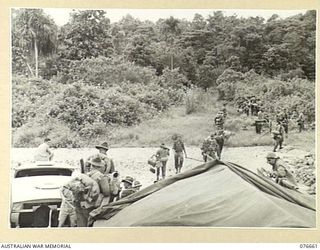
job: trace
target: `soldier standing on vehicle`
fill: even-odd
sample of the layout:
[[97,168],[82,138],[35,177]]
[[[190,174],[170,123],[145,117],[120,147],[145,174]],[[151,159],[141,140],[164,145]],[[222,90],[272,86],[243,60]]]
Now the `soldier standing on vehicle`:
[[185,147],[183,142],[181,136],[177,135],[173,137],[174,142],[173,146],[174,154],[174,165],[176,170],[176,174],[181,172],[181,170],[183,166],[184,158],[184,154],[186,158],[187,156],[187,155]]
[[91,156],[86,160],[85,167],[85,172],[89,172],[91,167],[90,161],[94,158],[99,157],[104,162],[104,166],[101,170],[102,173],[110,174],[114,172],[115,172],[115,165],[112,159],[107,156],[107,152],[109,149],[108,143],[107,142],[103,142],[101,145],[97,145],[96,147],[99,151],[99,153]]
[[45,138],[43,143],[38,147],[35,153],[34,158],[35,161],[51,161],[53,157],[54,154],[53,153],[50,149],[50,145],[51,139],[49,138]]

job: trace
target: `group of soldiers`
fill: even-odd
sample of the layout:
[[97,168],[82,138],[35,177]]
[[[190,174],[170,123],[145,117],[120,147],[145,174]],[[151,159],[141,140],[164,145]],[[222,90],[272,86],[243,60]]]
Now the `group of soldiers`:
[[62,199],[59,216],[59,227],[65,226],[67,218],[69,218],[69,223],[71,227],[87,227],[89,224],[90,213],[95,210],[107,204],[124,198],[138,191],[141,187],[141,183],[130,176],[127,176],[121,181],[119,173],[116,169],[113,160],[107,156],[107,152],[109,149],[108,143],[106,142],[96,146],[99,152],[89,157],[86,161],[80,160],[81,166],[81,173],[75,172],[69,182],[62,186],[60,192]]
[[238,106],[238,112],[243,113],[245,113],[248,117],[251,113],[251,116],[255,116],[257,115],[259,111],[263,110],[263,105],[262,101],[258,98],[254,96],[247,96],[249,97],[240,98],[237,100]]
[[[238,101],[238,112],[244,112],[247,116],[251,115],[256,117],[254,123],[257,134],[261,134],[263,127],[267,128],[267,133],[271,133],[274,141],[274,145],[273,150],[275,153],[278,149],[282,149],[283,147],[284,138],[287,137],[289,130],[289,121],[293,119],[297,121],[299,132],[302,132],[305,128],[305,118],[302,111],[299,115],[296,111],[289,113],[286,108],[276,110],[274,119],[272,119],[268,113],[263,111],[265,110],[263,104],[261,100],[253,96]],[[214,119],[215,132],[208,137],[204,140],[201,148],[204,161],[206,161],[209,159],[221,159],[221,154],[224,144],[226,136],[226,132],[224,127],[225,121],[227,117],[227,113],[226,104],[224,104],[222,109],[220,109]]]
[[[95,147],[99,152],[89,157],[85,161],[82,159],[80,160],[81,172],[74,172],[69,182],[62,186],[60,192],[62,199],[59,216],[59,222],[58,226],[62,227],[68,224],[72,227],[86,227],[90,225],[90,213],[95,214],[101,207],[110,203],[124,198],[140,190],[142,184],[131,176],[127,176],[121,180],[119,172],[116,170],[114,162],[107,154],[109,146],[106,141]],[[185,146],[180,135],[174,135],[173,138],[174,163],[176,174],[180,173],[183,166],[184,159],[187,155]],[[157,178],[155,182],[159,180],[161,172],[162,179],[166,179],[166,167],[170,150],[163,142],[155,155],[157,164],[156,171]],[[42,144],[37,148],[35,156],[35,161],[52,161],[53,153],[50,149],[50,139],[46,138]]]
[[[282,149],[283,145],[284,138],[288,136],[289,128],[289,122],[292,118],[290,117],[288,112],[286,108],[281,109],[283,110],[278,110],[273,121],[270,119],[268,114],[263,114],[262,110],[258,112],[258,116],[256,120],[255,121],[256,133],[260,134],[262,130],[262,127],[266,124],[269,130],[272,134],[272,136],[274,140],[274,147],[273,151],[276,152],[277,148]],[[301,112],[297,118],[297,124],[300,132],[304,131],[304,125],[305,121],[304,114]]]
[[219,110],[217,114],[214,119],[214,122],[215,132],[213,133],[203,141],[201,148],[203,159],[206,163],[209,160],[217,159],[221,159],[221,156],[224,144],[225,138],[224,124],[227,117],[227,113],[226,104],[223,104],[223,108]]
[[[160,171],[161,173],[162,179],[165,179],[166,175],[166,167],[169,157],[170,153],[170,149],[163,143],[162,143],[157,151],[152,157],[155,157],[155,161],[148,161],[151,163],[148,163],[154,167],[155,168],[151,168],[152,172],[156,173],[156,178],[155,182],[159,181],[160,177]],[[174,162],[175,172],[176,174],[180,173],[183,166],[185,156],[187,159],[187,154],[185,146],[183,142],[182,137],[181,135],[176,134],[172,136],[173,141],[173,145],[172,149],[174,152]]]
[[266,112],[262,101],[254,96],[249,96],[251,97],[243,98],[238,100],[238,112],[244,112],[247,116],[251,115],[256,117],[254,123],[255,129],[257,134],[261,134],[264,127],[267,128],[267,133],[270,132],[272,133],[272,137],[274,141],[274,146],[273,150],[275,153],[278,148],[281,149],[283,145],[284,138],[287,137],[289,130],[289,121],[296,120],[299,132],[302,132],[305,128],[305,118],[303,112],[300,112],[300,114],[296,111],[289,112],[286,108],[274,110],[275,116],[273,120],[268,112]]
[[[227,116],[227,112],[225,107],[220,111],[219,111],[215,118],[215,123],[216,131],[204,140],[201,147],[201,151],[203,158],[204,162],[207,162],[209,160],[221,159],[221,155],[224,144],[225,137],[224,124],[225,120]],[[162,179],[166,179],[166,167],[169,157],[170,153],[170,149],[163,142],[159,148],[154,155],[151,156],[151,159],[154,157],[154,161],[149,159],[148,163],[152,166],[151,171],[156,174],[156,178],[155,182],[159,181],[161,172]],[[172,149],[174,153],[174,165],[176,174],[180,173],[184,162],[184,158],[188,158],[185,146],[181,135],[176,134],[172,136],[173,142]]]
[[[108,143],[105,142],[95,147],[100,152],[91,156],[85,161],[81,160],[81,172],[74,175],[68,183],[64,185],[61,189],[62,202],[59,217],[59,227],[64,226],[67,218],[69,218],[70,226],[84,227],[88,226],[90,214],[93,211],[104,205],[124,198],[138,191],[142,184],[131,176],[127,176],[121,181],[119,173],[115,168],[115,165],[112,159],[107,156],[107,152],[109,149]],[[275,152],[283,147],[283,140],[288,132],[289,116],[287,108],[277,112],[275,119],[276,123],[272,125],[268,115],[263,113],[263,109],[260,100],[256,99],[250,99],[243,102],[241,107],[247,115],[257,116],[255,124],[257,133],[261,133],[261,129],[264,123],[270,124],[268,133],[272,133],[275,144],[273,150]],[[225,103],[214,118],[214,132],[204,140],[201,147],[201,151],[204,161],[219,159],[220,161],[225,139],[228,138],[224,125],[227,118],[227,111]],[[156,164],[154,172],[156,175],[156,182],[159,181],[161,175],[162,179],[166,179],[166,166],[169,158],[170,150],[163,142],[155,154]],[[180,173],[184,162],[184,157],[187,157],[186,149],[181,135],[173,135],[174,166],[177,174]],[[35,160],[52,160],[53,154],[49,148],[50,139],[46,138],[43,144],[38,147]],[[295,184],[287,170],[275,167],[274,171],[278,171],[278,178],[282,185],[289,186]],[[304,128],[304,117],[302,112],[297,118],[300,133]],[[268,163],[281,162],[272,154],[268,154]],[[261,170],[263,175],[267,172]],[[285,182],[289,179],[291,184]]]

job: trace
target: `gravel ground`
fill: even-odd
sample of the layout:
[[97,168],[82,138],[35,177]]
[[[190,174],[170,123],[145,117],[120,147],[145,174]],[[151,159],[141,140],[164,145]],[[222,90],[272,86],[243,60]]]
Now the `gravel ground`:
[[[156,152],[157,148],[111,148],[108,152],[109,156],[115,160],[116,168],[119,171],[122,178],[128,175],[140,181],[144,187],[152,184],[155,179],[155,175],[150,172],[147,162],[150,156]],[[265,155],[270,152],[271,146],[264,146],[262,147],[248,147],[224,148],[222,156],[222,160],[232,162],[240,165],[252,171],[256,172],[257,168],[263,167],[267,169],[272,169],[266,162]],[[53,159],[57,162],[65,162],[72,165],[79,165],[79,161],[81,158],[85,159],[91,155],[98,152],[96,149],[92,148],[71,149],[64,148],[60,149],[53,149],[55,155]],[[23,163],[32,161],[35,148],[13,148],[11,154],[12,168],[19,162]],[[192,168],[200,164],[202,159],[200,149],[195,147],[187,147],[188,157],[195,159],[185,159],[185,163],[182,171]],[[304,158],[304,156],[310,153],[303,150],[287,147],[278,153],[279,156],[288,161]],[[167,166],[167,176],[171,176],[175,173],[174,166],[173,154],[171,150],[171,154]]]

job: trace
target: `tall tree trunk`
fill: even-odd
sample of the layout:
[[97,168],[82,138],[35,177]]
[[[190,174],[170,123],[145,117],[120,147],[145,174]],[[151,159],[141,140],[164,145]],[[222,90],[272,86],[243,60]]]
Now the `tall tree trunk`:
[[28,62],[26,62],[26,64],[32,76],[33,78],[34,76],[34,74]]
[[173,62],[173,38],[171,38],[170,45],[171,45],[170,48],[171,53],[170,58],[170,63],[171,69],[172,71],[174,67]]
[[37,43],[36,39],[34,39],[34,43],[35,57],[35,66],[36,76],[38,79],[38,50]]

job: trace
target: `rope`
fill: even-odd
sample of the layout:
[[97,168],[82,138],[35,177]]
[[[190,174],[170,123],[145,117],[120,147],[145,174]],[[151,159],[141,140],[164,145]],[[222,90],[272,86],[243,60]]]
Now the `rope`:
[[194,160],[199,162],[203,162],[203,160],[201,160],[194,158],[190,157],[186,157],[186,159],[189,159]]

